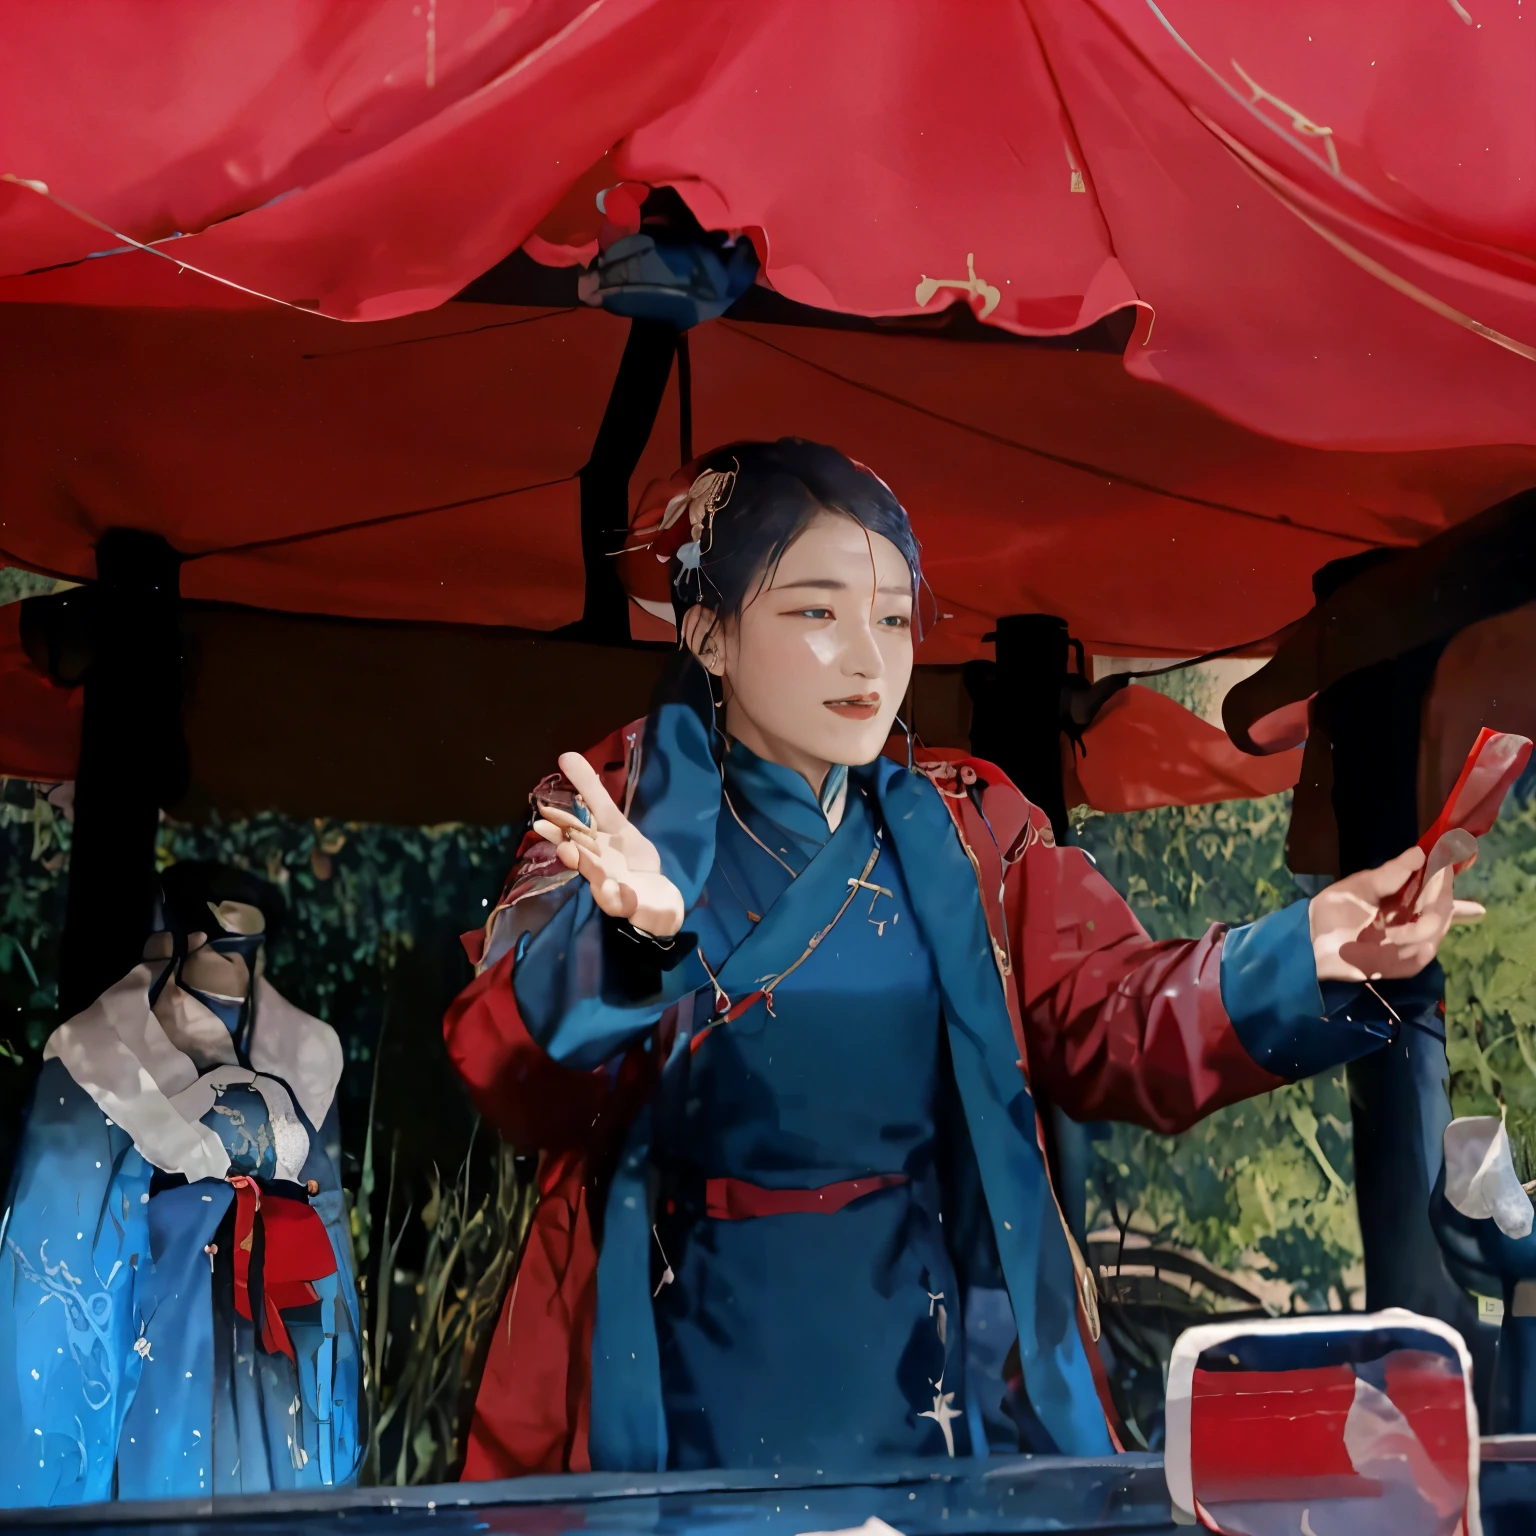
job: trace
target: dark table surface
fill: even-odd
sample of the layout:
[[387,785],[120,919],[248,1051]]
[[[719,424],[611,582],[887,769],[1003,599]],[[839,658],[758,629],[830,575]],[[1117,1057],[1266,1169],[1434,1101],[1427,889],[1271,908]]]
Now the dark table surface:
[[[980,1463],[918,1462],[874,1477],[867,1473],[597,1474],[407,1489],[354,1489],[317,1496],[276,1495],[167,1503],[120,1504],[0,1514],[0,1526],[9,1531],[118,1528],[127,1536],[194,1536],[206,1532],[299,1536],[415,1536],[484,1532],[520,1536],[563,1536],[570,1531],[600,1536],[673,1536],[703,1532],[711,1536],[787,1536],[850,1530],[875,1517],[906,1536],[989,1536],[993,1533],[1117,1532],[1169,1536],[1176,1530],[1158,1456],[1124,1455],[1104,1460],[1029,1457]],[[1536,1442],[1488,1444],[1481,1477],[1485,1536],[1536,1532]]]

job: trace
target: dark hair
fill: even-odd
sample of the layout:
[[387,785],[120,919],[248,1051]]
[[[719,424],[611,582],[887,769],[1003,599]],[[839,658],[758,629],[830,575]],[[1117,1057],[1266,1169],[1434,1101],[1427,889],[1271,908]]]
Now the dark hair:
[[919,548],[904,508],[882,480],[832,447],[798,438],[783,438],[773,442],[742,442],[725,445],[700,458],[698,472],[735,470],[736,478],[727,503],[714,515],[697,571],[685,569],[678,559],[671,561],[672,595],[680,633],[685,612],[700,602],[716,612],[717,622],[735,618],[770,580],[787,548],[819,514],[827,512],[848,517],[872,534],[887,538],[903,555],[912,577],[914,600],[923,588]]
[[160,875],[162,910],[171,930],[183,937],[194,931],[208,932],[216,920],[208,908],[230,900],[255,907],[263,913],[268,941],[280,926],[285,913],[285,905],[275,885],[245,870],[213,862],[181,861],[167,867]]

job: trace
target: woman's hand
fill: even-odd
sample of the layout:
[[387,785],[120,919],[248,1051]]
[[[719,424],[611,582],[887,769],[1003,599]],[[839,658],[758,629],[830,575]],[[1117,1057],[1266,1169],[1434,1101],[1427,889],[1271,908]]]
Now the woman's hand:
[[566,867],[581,874],[589,882],[596,905],[606,914],[629,921],[640,932],[662,939],[677,934],[684,919],[684,901],[677,887],[662,873],[656,849],[620,811],[585,758],[576,753],[564,753],[559,760],[559,767],[584,802],[593,820],[590,828],[569,812],[540,803],[533,831],[555,846],[557,856]]
[[1485,913],[1480,904],[1453,898],[1453,868],[1443,866],[1430,875],[1412,908],[1405,911],[1393,900],[1423,867],[1426,855],[1417,846],[1379,867],[1358,872],[1325,888],[1309,903],[1309,920],[1318,980],[1361,982],[1418,975],[1434,958],[1452,923],[1478,921]]

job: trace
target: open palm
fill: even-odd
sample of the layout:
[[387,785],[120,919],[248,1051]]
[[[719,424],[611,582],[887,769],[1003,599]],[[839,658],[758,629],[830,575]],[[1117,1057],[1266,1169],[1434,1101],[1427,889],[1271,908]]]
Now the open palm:
[[587,880],[598,908],[609,915],[627,920],[641,932],[661,938],[677,934],[685,915],[682,894],[661,871],[660,858],[653,844],[633,825],[613,801],[592,766],[579,753],[569,752],[560,756],[559,767],[587,807],[592,825],[557,807],[540,804],[533,830],[553,845],[561,862]]

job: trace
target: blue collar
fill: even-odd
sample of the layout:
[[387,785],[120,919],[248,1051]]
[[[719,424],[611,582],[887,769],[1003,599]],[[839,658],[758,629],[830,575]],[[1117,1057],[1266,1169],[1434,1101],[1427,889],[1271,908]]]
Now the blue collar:
[[847,781],[848,768],[837,764],[829,771],[819,800],[803,776],[792,769],[762,759],[739,742],[732,742],[723,762],[724,784],[738,813],[745,815],[750,811],[812,847],[824,846],[831,834],[826,813]]

